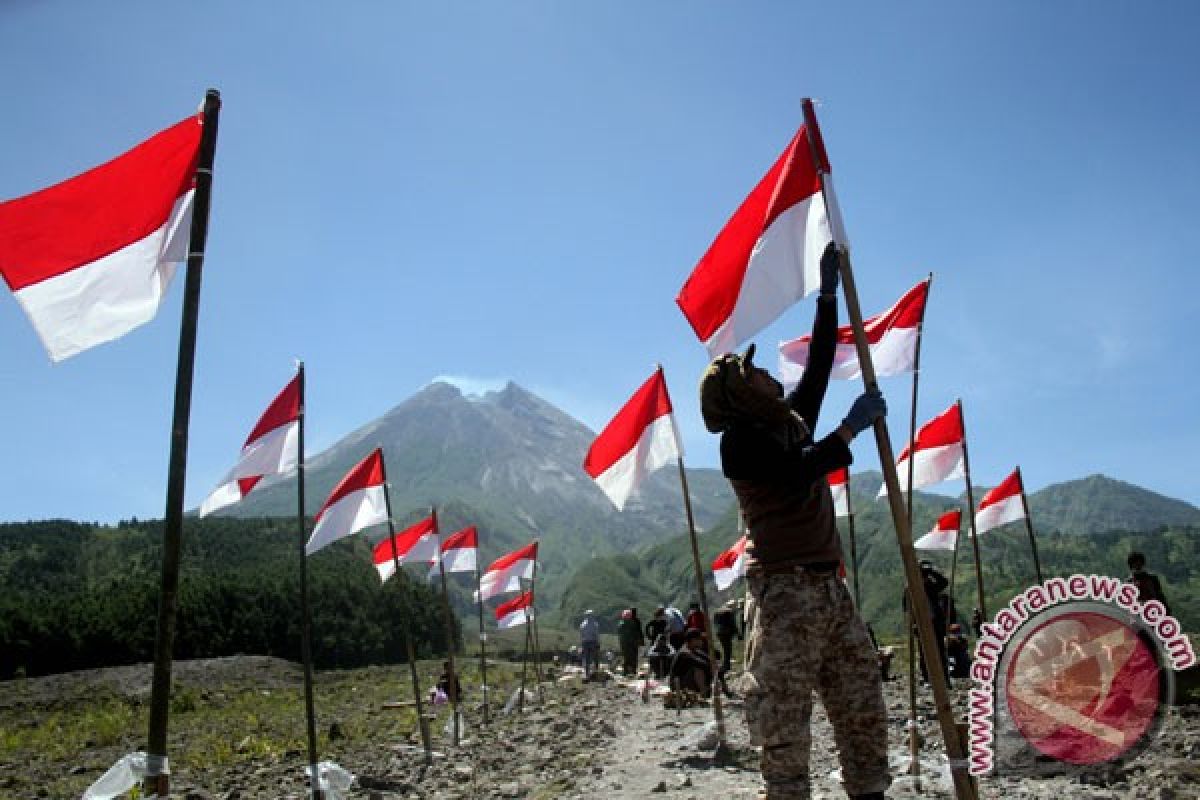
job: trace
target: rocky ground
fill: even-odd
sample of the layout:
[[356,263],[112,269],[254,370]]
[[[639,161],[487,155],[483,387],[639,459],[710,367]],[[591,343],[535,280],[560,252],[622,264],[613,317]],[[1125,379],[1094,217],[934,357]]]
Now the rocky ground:
[[[463,742],[454,749],[444,728],[449,716],[443,708],[434,722],[434,764],[426,768],[412,711],[385,708],[385,703],[412,697],[406,668],[389,667],[318,674],[316,689],[321,758],[335,761],[357,777],[347,798],[635,798],[639,797],[714,798],[753,797],[758,789],[758,753],[749,746],[737,699],[727,702],[728,747],[722,759],[711,757],[713,710],[706,705],[678,711],[664,708],[661,699],[621,680],[586,684],[560,672],[529,697],[524,712],[499,713],[499,707],[518,691],[519,665],[489,665],[489,683],[498,684],[491,723],[483,725],[478,702],[466,708]],[[177,663],[171,722],[172,796],[194,800],[305,798],[303,719],[298,666],[271,658],[243,657]],[[77,797],[123,754],[141,748],[150,673],[147,665],[0,683],[0,798]],[[1131,764],[1082,776],[1052,775],[1040,778],[993,776],[984,779],[980,796],[1037,800],[1072,798],[1200,798],[1200,709],[1174,709],[1160,738]],[[888,683],[889,736],[897,778],[888,797],[953,797],[928,696],[922,702],[923,774],[919,783],[903,773],[910,762],[906,741],[907,703],[902,681]],[[814,719],[814,798],[841,797],[829,724],[819,706]],[[468,669],[465,683],[477,702],[477,677]],[[438,664],[421,664],[426,686]]]

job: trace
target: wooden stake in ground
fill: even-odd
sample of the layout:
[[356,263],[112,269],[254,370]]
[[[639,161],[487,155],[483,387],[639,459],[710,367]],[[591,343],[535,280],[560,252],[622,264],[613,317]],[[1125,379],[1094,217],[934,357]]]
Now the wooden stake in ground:
[[[430,732],[424,710],[416,662],[415,650],[412,639],[410,619],[407,614],[403,625],[407,658],[409,663],[418,727],[422,740],[426,766],[432,765],[433,761]],[[387,480],[385,459],[381,459],[386,514],[394,568],[394,574],[398,584],[401,579],[401,565],[399,559],[394,522],[390,500],[390,487]]]
[[1020,467],[1016,468],[1017,477],[1021,492],[1021,497],[1026,523],[1035,569],[1038,585],[1042,584],[1044,581],[1039,558],[1032,520]]
[[452,707],[452,743],[456,747],[460,744],[460,702],[454,652],[455,651],[454,620],[450,605],[441,546],[441,536],[437,518],[436,507],[430,509],[437,543],[438,563],[441,583],[447,642],[448,675],[449,679],[447,688]]
[[[874,424],[876,440],[907,584],[910,593],[922,649],[928,652],[937,652],[930,613],[912,543],[911,532],[896,469],[886,418],[881,417]],[[944,674],[937,670],[929,671],[942,733],[958,800],[974,800],[977,796],[975,785],[968,772],[967,753],[965,743],[955,722]],[[879,391],[858,297],[848,250],[844,238],[837,241],[843,290],[852,326],[865,389],[869,391]],[[803,100],[806,133],[822,187],[822,195],[835,237],[843,236],[835,220],[841,219],[831,205],[831,181],[811,99]]]
[[962,403],[960,399],[955,402],[958,406],[960,417],[963,421],[963,452],[965,479],[970,519],[970,537],[973,548],[979,607],[984,619],[988,618],[985,600],[985,594],[981,566],[981,560],[975,521],[975,509],[969,460],[965,419],[962,414]]
[[909,659],[908,670],[908,695],[910,712],[909,721],[909,741],[910,763],[907,773],[916,777],[916,789],[920,791],[919,777],[921,773],[920,764],[920,744],[918,734],[916,709],[917,705],[917,694],[916,675],[918,655],[914,633],[914,621],[911,601],[905,591],[906,606],[904,616],[907,635],[907,646]]
[[183,520],[186,467],[199,302],[211,196],[211,191],[221,94],[215,89],[206,92],[203,110],[203,126],[196,173],[176,376],[163,540],[163,554],[147,742],[147,775],[143,783],[143,792],[149,796],[168,797],[170,785],[167,752],[167,736]]

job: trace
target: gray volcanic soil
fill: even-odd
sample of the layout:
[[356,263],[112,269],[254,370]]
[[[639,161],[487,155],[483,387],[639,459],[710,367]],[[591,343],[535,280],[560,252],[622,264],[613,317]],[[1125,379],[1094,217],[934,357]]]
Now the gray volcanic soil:
[[[738,701],[726,703],[730,754],[715,764],[701,739],[711,730],[712,708],[664,709],[660,698],[644,702],[635,688],[616,681],[605,684],[547,683],[540,703],[534,700],[523,714],[495,714],[491,725],[481,726],[478,707],[467,707],[465,743],[453,751],[442,731],[445,713],[434,724],[437,759],[426,769],[412,725],[397,728],[395,712],[384,711],[370,688],[398,678],[396,667],[319,674],[317,712],[323,734],[322,759],[331,759],[358,776],[348,798],[635,798],[644,797],[709,798],[754,797],[759,788],[757,752],[749,746]],[[20,751],[22,733],[53,722],[56,714],[100,695],[144,703],[149,688],[148,664],[0,683],[0,734],[8,745],[0,765],[0,798],[77,797],[121,755],[139,747],[140,730],[105,746],[86,744],[63,762]],[[991,776],[982,781],[981,797],[1056,800],[1067,798],[1200,798],[1200,709],[1174,709],[1159,739],[1131,763],[1080,778],[1061,775],[1040,778]],[[172,796],[192,800],[305,798],[302,749],[258,755],[245,748],[244,720],[227,721],[228,731],[203,732],[225,736],[239,754],[229,765],[190,766],[178,755],[173,756]],[[241,657],[176,663],[174,680],[217,708],[240,687],[251,693],[296,692],[301,682],[298,666],[273,659]],[[923,693],[922,752],[925,772],[918,792],[911,777],[900,775],[909,762],[905,728],[908,716],[904,682],[894,681],[885,686],[896,777],[889,798],[952,797],[929,695]],[[814,798],[844,798],[834,773],[837,767],[829,725],[818,703],[813,719]],[[172,749],[182,753],[200,732],[179,730],[200,720],[173,716]]]

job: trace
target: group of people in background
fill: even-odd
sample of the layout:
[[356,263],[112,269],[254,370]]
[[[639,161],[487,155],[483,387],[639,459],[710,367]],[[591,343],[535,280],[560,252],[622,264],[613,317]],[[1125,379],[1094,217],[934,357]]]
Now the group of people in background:
[[[731,669],[734,640],[745,636],[737,601],[730,601],[714,611],[711,628],[698,602],[691,603],[686,614],[673,606],[658,607],[650,619],[643,623],[635,608],[624,609],[616,626],[622,672],[631,677],[639,674],[640,661],[644,654],[651,677],[661,681],[668,681],[676,688],[709,696],[715,675],[724,693],[730,694],[724,676]],[[599,665],[600,626],[593,610],[588,609],[580,625],[580,647],[585,680],[592,679]],[[714,636],[715,667],[709,656],[709,636]]]

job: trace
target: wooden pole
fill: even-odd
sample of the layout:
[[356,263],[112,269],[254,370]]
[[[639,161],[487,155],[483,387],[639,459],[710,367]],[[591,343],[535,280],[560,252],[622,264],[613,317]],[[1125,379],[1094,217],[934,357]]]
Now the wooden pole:
[[[913,603],[921,646],[928,652],[937,652],[927,599],[924,594],[895,464],[886,418],[881,416],[874,424],[875,435],[906,579]],[[965,743],[955,722],[944,674],[939,670],[929,670],[939,720],[958,800],[973,800],[977,797],[976,788],[968,772]],[[877,380],[865,331],[850,258],[844,242],[838,242],[838,251],[843,290],[852,326],[864,384],[867,391],[879,391]],[[824,158],[824,148],[816,146],[819,135],[811,99],[804,98],[803,105],[807,138],[822,188],[822,196],[831,225],[836,227],[835,215],[830,209],[829,170]]]
[[[418,726],[425,754],[425,762],[428,767],[433,763],[431,739],[427,720],[425,716],[416,663],[416,655],[412,639],[410,617],[406,615],[404,625],[404,632],[406,653],[409,664]],[[387,480],[386,463],[381,454],[381,462],[385,502],[385,508],[394,566],[394,576],[398,585],[401,578],[401,564],[399,559],[394,522],[390,500],[390,487]]]
[[846,495],[848,532],[849,534],[851,561],[853,573],[853,587],[855,607],[862,613],[860,589],[859,567],[857,553],[853,508],[850,487],[850,473],[847,467]]
[[448,690],[452,708],[452,743],[456,748],[460,743],[460,727],[459,723],[460,703],[457,675],[455,665],[455,655],[454,620],[449,600],[447,583],[441,546],[441,536],[435,507],[430,507],[437,544],[438,561],[446,629],[449,679]]
[[544,696],[542,682],[542,675],[540,667],[540,643],[538,633],[536,609],[536,589],[537,560],[535,557],[533,565],[530,584],[531,600],[530,606],[526,611],[529,621],[534,663],[534,673],[539,703],[544,703]]
[[147,775],[143,784],[145,795],[168,797],[170,784],[167,754],[167,737],[182,535],[188,440],[202,271],[207,234],[221,95],[215,88],[206,92],[203,110],[203,126],[198,158],[178,353],[164,523],[163,554],[147,742]]
[[1039,585],[1043,583],[1043,574],[1041,568],[1032,520],[1023,481],[1019,465],[1016,470],[1021,491],[1021,496],[1028,534],[1036,572],[1037,581]]
[[528,608],[525,609],[526,633],[523,653],[522,656],[522,668],[520,689],[518,697],[518,709],[519,713],[523,713],[528,661],[531,643],[531,626],[529,616]]
[[907,643],[909,660],[908,669],[908,695],[910,712],[909,721],[909,743],[910,763],[907,773],[916,777],[916,789],[920,790],[919,777],[921,773],[920,764],[920,745],[918,737],[917,718],[916,710],[917,706],[917,697],[916,674],[918,655],[916,649],[916,638],[914,634],[914,620],[911,599],[905,608],[905,620],[907,632]]
[[705,638],[709,661],[713,677],[710,688],[715,721],[717,728],[717,745],[713,756],[723,757],[727,739],[724,721],[721,690],[718,679],[719,671],[715,656],[712,632],[712,622],[709,614],[703,572],[698,550],[698,543],[690,497],[682,456],[678,456],[677,461],[685,507],[697,586],[702,612],[706,621],[707,630]]
[[[907,495],[907,523],[911,533],[913,518],[914,479],[915,465],[915,448],[920,367],[920,348],[924,313],[918,324],[914,358],[914,366],[911,385],[910,420],[910,433],[908,446]],[[910,757],[909,774],[920,777],[919,746],[917,724],[917,701],[914,641],[912,626],[914,619],[912,602],[910,596],[906,611],[910,662],[908,674],[909,710],[909,735]],[[925,664],[930,665],[928,652],[925,652]]]
[[300,402],[298,419],[297,502],[297,526],[300,534],[298,540],[300,563],[299,577],[301,601],[301,639],[308,756],[308,768],[310,776],[310,793],[314,800],[322,800],[324,794],[320,787],[319,773],[317,767],[318,762],[311,645],[311,614],[307,582],[307,556],[306,551],[307,529],[305,515],[304,437],[306,412],[305,405],[305,374],[303,362],[297,364]]
[[477,544],[475,577],[477,585],[476,595],[478,604],[480,660],[481,680],[482,684],[483,710],[482,716],[484,724],[488,724],[490,720],[489,713],[489,688],[487,679],[486,660],[486,645],[487,635],[485,631],[483,610],[484,604],[481,588],[481,574],[479,568],[479,553]]
[[[970,536],[973,548],[978,596],[979,608],[985,620],[987,617],[987,613],[981,567],[981,561],[975,521],[975,509],[969,461],[965,420],[963,419],[963,448],[965,479],[970,519]],[[962,416],[962,403],[960,398],[957,402],[961,420]]]

